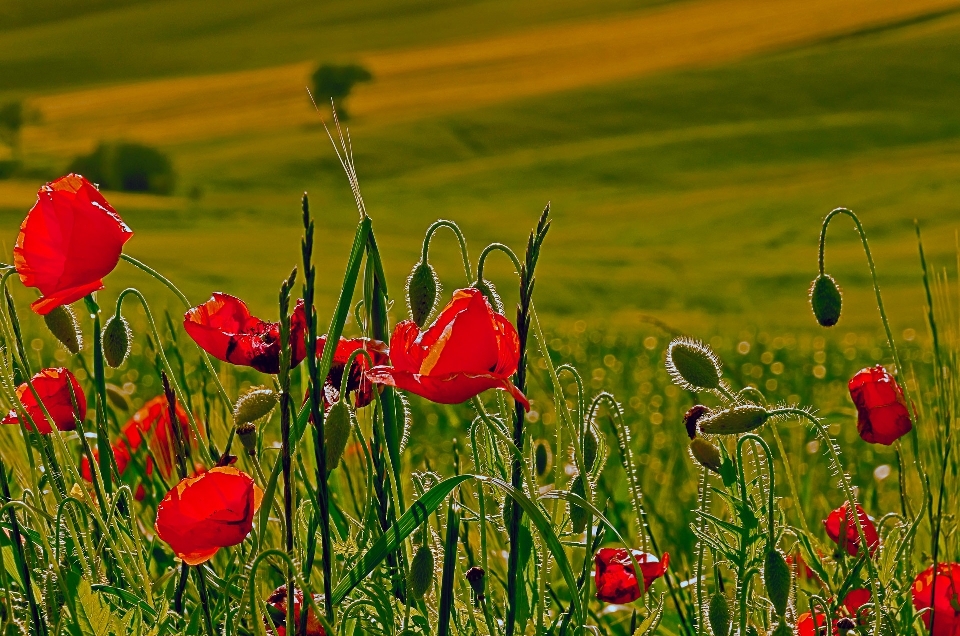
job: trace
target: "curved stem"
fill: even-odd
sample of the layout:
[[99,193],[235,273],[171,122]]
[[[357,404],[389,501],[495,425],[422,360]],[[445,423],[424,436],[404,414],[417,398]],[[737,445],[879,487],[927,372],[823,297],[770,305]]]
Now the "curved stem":
[[743,462],[742,451],[744,443],[749,440],[759,445],[763,450],[768,472],[768,522],[769,526],[768,531],[769,549],[773,548],[775,535],[775,517],[774,513],[775,495],[774,468],[770,448],[762,438],[755,434],[748,433],[739,438],[737,445],[737,455],[738,471],[744,500],[746,500],[746,489],[745,478],[743,470]]
[[510,258],[514,265],[516,273],[520,275],[522,267],[519,259],[511,248],[501,243],[492,243],[483,249],[478,260],[477,279],[479,281],[483,280],[483,270],[486,258],[493,251],[498,250],[504,253]]
[[[706,622],[704,619],[704,582],[703,567],[705,552],[705,542],[699,540],[696,569],[696,589],[698,612],[697,619],[697,632],[698,636],[704,636],[706,633]],[[705,513],[709,502],[708,491],[708,469],[702,467],[701,471],[700,488],[700,499],[699,508],[701,512]],[[706,518],[705,514],[700,514],[700,529],[703,533],[706,528]]]
[[455,222],[441,219],[430,225],[425,235],[421,257],[423,263],[427,262],[430,242],[434,233],[441,227],[446,227],[452,230],[457,237],[460,247],[465,272],[468,285],[473,281],[472,272],[465,239],[461,230]]

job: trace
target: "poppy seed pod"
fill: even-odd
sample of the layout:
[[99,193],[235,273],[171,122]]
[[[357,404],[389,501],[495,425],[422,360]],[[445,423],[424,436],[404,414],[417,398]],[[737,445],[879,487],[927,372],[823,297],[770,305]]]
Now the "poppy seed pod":
[[[569,505],[569,511],[574,533],[582,533],[586,528],[588,515],[587,510],[570,500]],[[570,492],[581,497],[582,499],[587,500],[586,487],[586,481],[579,473],[574,479],[570,488]]]
[[790,568],[781,552],[774,548],[767,553],[764,566],[764,580],[767,591],[767,595],[781,620],[785,615],[791,588],[792,574]]
[[351,430],[353,416],[350,405],[344,400],[340,400],[331,406],[324,420],[324,443],[326,451],[326,468],[329,473],[337,467],[344,452]]
[[82,333],[75,314],[68,305],[59,305],[43,316],[46,325],[50,331],[65,348],[72,354],[77,354],[83,347]]
[[700,465],[715,473],[720,474],[722,463],[722,458],[719,449],[711,443],[701,437],[697,437],[690,441],[690,448],[691,454]]
[[252,387],[239,397],[234,407],[234,420],[237,426],[254,422],[269,414],[278,403],[278,396],[274,390],[261,386]]
[[433,583],[435,563],[433,553],[426,544],[422,544],[418,549],[411,562],[407,580],[408,589],[415,599],[423,599],[430,589]]
[[768,411],[761,406],[750,404],[745,404],[712,413],[708,416],[700,419],[699,423],[701,431],[708,434],[738,434],[753,431],[764,424],[770,416]]
[[731,618],[728,603],[726,598],[721,592],[716,592],[710,599],[708,610],[708,618],[710,626],[714,636],[728,636],[730,629],[730,622]]
[[246,451],[251,457],[256,456],[257,450],[257,427],[251,420],[250,422],[237,423],[236,429],[236,433]]
[[440,284],[435,271],[427,261],[421,261],[416,264],[407,280],[406,288],[408,305],[411,317],[415,324],[420,328],[424,325],[435,308],[440,289]]
[[480,290],[486,298],[494,310],[498,313],[503,314],[503,306],[502,301],[494,285],[491,281],[484,279],[480,279],[471,286]]
[[110,367],[117,368],[123,363],[129,354],[131,346],[131,330],[128,323],[119,313],[109,318],[103,329],[102,336],[102,342],[104,359]]
[[721,377],[719,360],[711,348],[700,341],[685,337],[680,337],[672,341],[668,347],[666,357],[666,368],[675,384],[692,391],[715,390],[721,386]]
[[841,291],[833,278],[826,274],[820,274],[813,282],[810,291],[810,301],[816,319],[821,326],[826,327],[834,326],[840,318],[842,299]]

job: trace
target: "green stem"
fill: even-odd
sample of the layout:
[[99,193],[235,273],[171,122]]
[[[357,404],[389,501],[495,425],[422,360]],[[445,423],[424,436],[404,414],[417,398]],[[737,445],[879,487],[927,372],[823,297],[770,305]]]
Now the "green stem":
[[467,280],[467,284],[471,283],[473,279],[469,256],[468,255],[466,241],[461,230],[455,222],[441,219],[435,222],[429,226],[424,239],[421,257],[421,262],[426,263],[428,259],[428,253],[431,240],[434,233],[442,227],[446,227],[452,230],[458,239],[465,273]]
[[194,569],[198,591],[200,599],[200,603],[203,610],[205,624],[208,636],[216,636],[211,613],[209,599],[204,572],[201,566],[196,566]]

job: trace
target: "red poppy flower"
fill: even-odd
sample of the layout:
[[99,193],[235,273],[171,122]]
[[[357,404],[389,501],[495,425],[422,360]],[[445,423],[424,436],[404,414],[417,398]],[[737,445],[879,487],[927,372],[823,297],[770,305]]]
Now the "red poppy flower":
[[508,378],[516,372],[519,361],[519,338],[515,328],[505,317],[494,311],[480,289],[469,288],[455,291],[452,300],[440,313],[435,322],[422,332],[412,320],[397,323],[390,341],[390,358],[393,366],[376,366],[366,374],[373,381],[407,390],[437,403],[454,404],[466,401],[488,389],[499,388],[506,390],[529,411],[529,402]]
[[166,542],[183,561],[190,565],[198,565],[212,558],[219,548],[240,544],[251,531],[254,514],[259,508],[263,494],[250,476],[232,467],[215,467],[200,475],[183,479],[167,494],[158,506],[155,527],[159,537]]
[[[819,578],[811,567],[808,565],[801,552],[799,550],[793,555],[787,555],[785,558],[786,563],[792,567],[795,563],[797,567],[796,571],[798,578],[805,578],[811,580],[819,580]],[[818,551],[818,556],[822,559],[824,555]]]
[[844,599],[842,606],[850,616],[856,618],[861,607],[871,601],[871,590],[864,588],[854,588],[848,592]]
[[595,578],[598,599],[607,603],[624,604],[634,601],[647,591],[654,581],[665,574],[669,561],[669,555],[665,552],[661,562],[653,555],[634,550],[632,552],[640,568],[643,581],[643,590],[639,587],[634,567],[626,548],[602,548],[595,556],[596,573]]
[[912,424],[902,389],[890,373],[881,364],[875,367],[861,370],[849,381],[849,390],[858,413],[858,431],[862,439],[870,443],[889,445],[912,430]]
[[[280,343],[279,322],[270,323],[251,315],[245,303],[238,298],[216,291],[208,301],[187,311],[184,318],[184,327],[189,336],[204,350],[218,359],[237,365],[252,367],[264,373],[279,373]],[[302,298],[297,303],[290,318],[291,368],[296,367],[305,357],[304,333],[306,325],[306,318]]]
[[[838,634],[841,614],[846,614],[855,619],[861,607],[870,601],[871,593],[869,589],[861,588],[855,588],[848,592],[841,606],[835,609],[831,624],[830,634]],[[805,612],[798,617],[795,633],[799,636],[827,636],[826,617],[818,610],[817,617],[817,626],[820,630],[815,630],[813,617],[811,612]]]
[[[338,400],[345,366],[350,356],[356,351],[362,349],[367,351],[376,366],[388,363],[389,353],[386,343],[374,339],[362,338],[349,339],[341,337],[334,352],[332,364],[323,387],[324,410]],[[373,400],[373,383],[364,375],[370,366],[365,356],[359,354],[354,360],[351,366],[347,383],[348,392],[354,393],[355,406],[359,408],[369,405]],[[318,337],[316,355],[321,357],[327,336]]]
[[933,610],[924,613],[923,619],[928,631],[933,620],[932,636],[960,636],[960,563],[939,563],[937,570],[935,591],[933,586],[934,578],[932,565],[917,576],[911,588],[914,607],[918,610]]
[[[859,553],[860,539],[855,520],[849,509],[849,502],[845,502],[841,507],[832,511],[824,522],[825,529],[829,537],[840,546],[841,542],[841,534],[843,534],[843,545],[851,556],[855,556]],[[869,549],[871,557],[879,546],[879,537],[875,526],[862,507],[857,503],[857,512]]]
[[[827,618],[819,610],[817,613],[816,625],[814,625],[814,620],[811,612],[802,613],[798,618],[795,630],[796,636],[827,636]],[[835,635],[837,621],[833,619],[830,633]]]
[[70,174],[39,188],[37,201],[21,225],[14,249],[14,264],[24,286],[36,288],[44,295],[30,306],[37,313],[43,315],[59,306],[71,303],[103,287],[102,279],[116,267],[124,244],[134,234],[92,183],[79,175]]
[[[286,585],[281,585],[267,598],[267,603],[276,610],[277,617],[286,616],[288,598]],[[306,636],[326,636],[326,632],[316,615],[313,609],[309,609],[307,617]],[[299,625],[301,608],[303,603],[303,593],[300,589],[294,588],[294,621]],[[278,636],[286,636],[285,625],[274,625]],[[315,594],[313,598],[317,607],[322,607],[322,596]]]
[[[76,378],[68,369],[61,367],[43,369],[32,377],[31,381],[36,392],[56,426],[61,431],[75,431],[75,416],[81,418],[85,417],[87,407],[85,396]],[[17,396],[28,416],[41,434],[50,434],[52,429],[41,407],[27,383],[23,383],[16,390]],[[1,424],[20,424],[16,411],[10,411]],[[75,412],[71,393],[71,385],[77,406]],[[25,425],[30,430],[34,430],[29,420]]]
[[[159,464],[160,474],[168,479],[173,472],[175,457],[175,447],[174,432],[170,422],[168,403],[164,395],[159,395],[150,400],[139,409],[124,426],[118,439],[111,445],[120,475],[124,473],[134,454],[140,447],[145,438],[150,449]],[[193,442],[186,411],[178,403],[176,407],[177,417],[184,434],[184,439]],[[88,483],[93,480],[88,458],[84,456],[81,460],[81,475]],[[146,475],[151,475],[153,470],[153,457],[146,456],[144,471]],[[141,483],[135,492],[135,498],[141,501],[146,493]],[[98,453],[94,450],[94,457],[98,458]]]

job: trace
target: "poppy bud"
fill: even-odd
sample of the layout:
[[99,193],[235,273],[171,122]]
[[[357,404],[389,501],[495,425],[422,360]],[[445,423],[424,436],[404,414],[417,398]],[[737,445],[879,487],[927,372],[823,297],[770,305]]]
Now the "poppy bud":
[[546,441],[541,440],[536,443],[534,461],[537,475],[542,477],[547,471],[551,462],[551,456],[552,454]]
[[705,416],[711,414],[712,411],[707,407],[703,405],[695,405],[688,410],[684,416],[684,423],[688,436],[691,440],[695,438],[697,434],[697,424],[700,419]]
[[781,552],[774,548],[767,553],[764,568],[764,579],[768,597],[781,619],[785,615],[791,587],[792,574],[790,568]]
[[256,425],[252,422],[244,422],[236,425],[236,432],[244,448],[250,456],[255,456],[257,448],[257,432]]
[[119,387],[110,383],[105,383],[107,400],[115,407],[122,410],[130,410],[130,403],[126,393]]
[[108,365],[117,369],[125,360],[130,352],[132,334],[128,323],[119,313],[108,319],[102,333],[102,342],[104,358]]
[[420,261],[415,266],[407,280],[407,299],[411,317],[418,327],[423,327],[435,307],[440,287],[440,283],[434,270],[428,262]]
[[418,549],[411,562],[407,580],[408,589],[415,599],[422,599],[430,589],[432,587],[434,574],[434,557],[432,552],[426,544],[422,544]]
[[721,386],[720,364],[716,354],[708,346],[701,342],[687,337],[680,337],[672,341],[667,349],[666,368],[675,384],[692,391],[709,390],[717,389]]
[[722,458],[719,449],[711,443],[701,437],[697,437],[690,441],[690,451],[695,460],[702,466],[720,475],[720,471],[722,464]]
[[83,347],[82,333],[75,315],[69,305],[59,305],[43,316],[45,322],[49,330],[66,349],[72,354],[77,354]]
[[480,566],[474,566],[467,570],[465,576],[473,591],[479,598],[483,598],[483,591],[484,587],[483,583],[485,572]]
[[[569,505],[569,511],[573,527],[574,533],[581,533],[586,529],[587,521],[587,511],[582,507],[570,500]],[[587,500],[585,479],[579,473],[574,479],[571,485],[570,492],[581,497],[582,499]]]
[[598,440],[592,431],[588,426],[583,442],[583,453],[584,467],[587,472],[591,472],[597,459],[598,447]]
[[856,628],[856,622],[852,619],[848,617],[842,617],[837,623],[837,628],[842,636],[846,636],[847,632]]
[[276,392],[268,388],[260,386],[252,387],[239,397],[235,405],[233,414],[236,425],[251,423],[257,421],[270,413],[279,401]]
[[826,274],[821,274],[814,281],[810,290],[810,301],[815,316],[819,324],[824,327],[831,327],[837,323],[841,314],[842,298],[841,291],[832,277]]
[[745,404],[713,413],[699,421],[701,431],[708,434],[736,434],[745,433],[756,429],[763,425],[769,417],[767,410],[760,406],[751,404]]
[[721,592],[716,592],[711,598],[709,603],[708,614],[709,623],[714,636],[728,636],[730,628],[730,612],[726,597]]
[[503,314],[503,305],[498,293],[494,285],[491,281],[484,279],[480,279],[471,286],[480,290],[488,301],[493,310],[500,314]]
[[783,620],[781,620],[777,627],[771,634],[771,636],[792,636],[793,632],[788,624]]
[[326,466],[328,473],[337,467],[344,452],[351,432],[352,418],[351,408],[348,402],[344,400],[340,400],[331,406],[324,420],[324,441],[326,452]]

